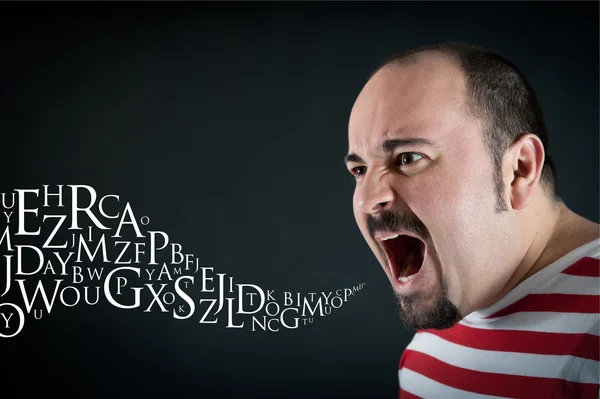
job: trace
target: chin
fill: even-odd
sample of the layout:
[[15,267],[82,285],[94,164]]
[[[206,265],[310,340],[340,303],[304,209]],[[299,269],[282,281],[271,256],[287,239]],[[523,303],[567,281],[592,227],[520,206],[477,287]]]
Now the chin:
[[402,321],[407,328],[420,330],[427,329],[446,329],[452,327],[463,318],[457,306],[448,298],[445,284],[442,284],[442,289],[437,297],[433,300],[428,300],[421,294],[417,293],[409,295],[400,295],[396,293],[400,317]]

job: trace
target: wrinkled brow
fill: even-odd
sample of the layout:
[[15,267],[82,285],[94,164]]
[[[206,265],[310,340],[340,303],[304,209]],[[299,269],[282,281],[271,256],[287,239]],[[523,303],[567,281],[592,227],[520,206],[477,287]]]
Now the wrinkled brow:
[[[403,139],[390,139],[383,141],[382,148],[385,153],[389,153],[394,151],[399,148],[408,146],[419,147],[423,147],[427,146],[434,147],[438,147],[435,143],[427,139],[423,138],[405,138]],[[359,155],[352,153],[348,153],[344,158],[344,163],[354,162],[357,163],[366,163]]]
[[382,147],[385,153],[392,152],[400,147],[412,146],[417,147],[423,147],[425,146],[436,147],[435,143],[427,139],[423,138],[407,138],[403,139],[390,139],[386,140],[382,143]]

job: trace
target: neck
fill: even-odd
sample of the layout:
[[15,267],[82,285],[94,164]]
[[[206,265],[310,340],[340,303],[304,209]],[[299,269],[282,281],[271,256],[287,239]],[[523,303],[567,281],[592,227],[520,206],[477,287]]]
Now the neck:
[[540,254],[536,257],[532,257],[528,260],[533,260],[527,272],[519,282],[531,276],[575,249],[599,237],[600,229],[599,225],[580,216],[568,209],[562,202],[558,207],[556,219],[554,226],[553,233],[547,241],[539,243],[541,250],[533,251]]
[[570,210],[561,202],[557,203],[549,200],[544,195],[534,212],[530,212],[523,220],[525,226],[536,226],[531,230],[526,230],[528,246],[522,259],[507,283],[489,305],[503,297],[518,284],[530,277],[578,247],[598,238],[600,230],[598,225],[576,214]]

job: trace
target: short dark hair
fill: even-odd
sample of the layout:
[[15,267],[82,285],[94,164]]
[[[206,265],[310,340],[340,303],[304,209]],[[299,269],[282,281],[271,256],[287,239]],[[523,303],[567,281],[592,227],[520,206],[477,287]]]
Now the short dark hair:
[[546,153],[540,180],[550,198],[555,201],[560,201],[558,197],[554,164],[547,152],[548,142],[547,131],[539,102],[534,89],[519,69],[511,62],[497,53],[486,48],[463,43],[450,42],[438,44],[428,45],[408,50],[395,55],[384,62],[373,74],[388,65],[393,64],[417,61],[419,55],[425,52],[436,52],[452,57],[457,60],[465,76],[467,84],[467,112],[485,122],[484,139],[497,171],[494,176],[496,194],[498,198],[496,207],[498,212],[507,210],[503,197],[504,186],[501,171],[502,157],[512,144],[525,134],[532,133],[539,137]]

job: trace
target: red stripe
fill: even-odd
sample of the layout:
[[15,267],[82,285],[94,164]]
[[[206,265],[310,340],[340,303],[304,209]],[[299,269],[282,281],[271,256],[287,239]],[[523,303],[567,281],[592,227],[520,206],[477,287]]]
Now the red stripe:
[[563,394],[559,397],[571,398],[576,397],[597,397],[599,384],[569,382],[556,378],[544,378],[492,373],[470,370],[448,364],[426,354],[406,349],[407,355],[404,367],[445,385],[466,391],[482,394],[519,398],[547,398],[551,397],[555,398],[558,393]]
[[402,357],[401,355],[400,361],[398,366],[398,370],[402,369],[406,358],[406,352],[407,351],[403,352]]
[[[422,399],[417,396],[411,393],[404,390],[400,387],[399,395],[399,399]],[[400,359],[398,370],[402,369],[407,356],[407,351],[404,351]]]
[[566,269],[561,273],[571,275],[589,277],[600,277],[600,259],[597,259],[589,257],[584,257],[579,260],[572,265]]
[[600,337],[590,334],[575,334],[546,332],[478,329],[460,324],[457,324],[448,330],[425,330],[424,332],[436,335],[447,341],[460,345],[476,349],[506,352],[514,352],[547,355],[569,355],[592,360],[600,361]]
[[422,399],[422,398],[404,390],[400,389],[399,398],[400,399]]
[[590,313],[595,314],[600,313],[600,295],[594,295],[558,294],[529,294],[520,300],[489,316],[486,318],[495,318],[519,312],[553,312],[576,313]]

